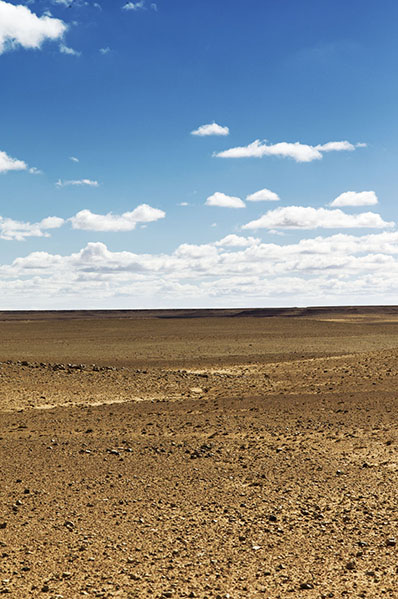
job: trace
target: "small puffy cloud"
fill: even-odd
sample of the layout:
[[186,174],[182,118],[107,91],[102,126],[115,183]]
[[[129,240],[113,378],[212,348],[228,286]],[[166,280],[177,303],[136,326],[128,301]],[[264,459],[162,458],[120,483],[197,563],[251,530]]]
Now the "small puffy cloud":
[[39,169],[35,167],[30,167],[28,172],[31,174],[38,175],[43,174],[43,172]]
[[258,238],[248,237],[248,238],[236,235],[237,234],[230,234],[213,244],[217,247],[249,247],[254,245],[260,241]]
[[79,158],[78,158],[74,156],[70,156],[69,159],[73,162],[77,163],[79,162]]
[[219,192],[215,192],[213,195],[209,196],[206,200],[205,205],[210,206],[229,208],[244,208],[245,204],[239,197],[229,196],[223,193]]
[[104,215],[92,213],[90,210],[82,210],[70,219],[73,228],[82,230],[112,232],[122,232],[134,230],[138,223],[144,223],[153,222],[163,218],[166,216],[165,212],[159,209],[154,208],[146,204],[142,204],[130,212],[126,212],[120,215],[109,213]]
[[315,146],[315,149],[319,150],[320,152],[341,151],[352,151],[354,150],[356,146],[347,141],[340,141],[338,142],[329,142]]
[[49,237],[49,235],[46,231],[50,229],[55,229],[60,227],[65,223],[64,219],[57,217],[48,217],[37,223],[33,223],[17,221],[9,218],[0,217],[0,239],[22,241],[29,237]]
[[136,11],[142,9],[144,9],[145,5],[145,2],[141,0],[142,1],[132,2],[128,2],[124,5],[123,5],[122,9],[130,11],[131,10]]
[[97,187],[99,186],[99,182],[95,180],[86,179],[76,180],[64,180],[59,179],[56,183],[57,188],[58,187],[73,186],[82,186]]
[[266,188],[265,188],[247,196],[245,200],[255,202],[262,201],[279,201],[280,199],[278,195],[270,190]]
[[77,57],[81,55],[81,52],[74,50],[74,49],[69,47],[63,43],[62,42],[59,46],[60,52],[67,55],[77,56]]
[[229,135],[229,128],[225,126],[221,126],[214,122],[212,123],[203,125],[199,127],[195,130],[191,131],[191,135],[200,136],[225,136]]
[[214,156],[224,158],[242,158],[253,157],[260,158],[264,156],[269,156],[288,157],[293,159],[297,162],[309,162],[322,159],[323,152],[338,151],[355,151],[355,146],[349,142],[345,141],[337,142],[331,142],[321,145],[313,146],[297,142],[293,143],[287,142],[281,142],[274,144],[267,144],[266,141],[255,140],[255,141],[246,146],[236,147],[213,154]]
[[395,223],[384,221],[379,214],[368,212],[355,215],[349,215],[338,209],[330,210],[322,208],[318,208],[297,206],[289,206],[269,211],[258,219],[250,222],[243,226],[243,229],[257,229],[261,228],[272,229],[312,229],[323,228],[327,229],[344,228],[380,228],[393,227]]
[[100,48],[99,51],[100,54],[105,55],[111,52],[110,47],[107,46],[107,47]]
[[348,191],[341,194],[337,197],[331,202],[330,206],[338,207],[351,206],[365,206],[374,205],[378,204],[378,199],[376,193],[373,191],[366,191],[360,192]]
[[178,205],[182,207],[186,207],[190,205],[189,204],[188,202],[180,202]]
[[7,155],[6,151],[0,151],[0,173],[4,173],[9,171],[18,170],[27,170],[28,166],[24,161],[13,158]]
[[61,20],[46,15],[39,17],[31,11],[28,7],[21,5],[16,5],[0,0],[0,54],[8,50],[13,50],[20,46],[26,49],[39,49],[46,40],[61,40],[67,29],[66,24]]

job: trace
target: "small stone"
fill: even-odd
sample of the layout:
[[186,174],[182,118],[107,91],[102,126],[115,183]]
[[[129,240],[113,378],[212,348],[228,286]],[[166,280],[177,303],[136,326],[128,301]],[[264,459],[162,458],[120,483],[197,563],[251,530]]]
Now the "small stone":
[[7,523],[5,522],[0,522],[0,529],[5,529],[7,527]]
[[300,584],[300,590],[310,590],[314,588],[312,583],[308,582],[304,582]]
[[391,537],[387,539],[386,544],[386,545],[390,547],[395,546],[396,546],[396,541],[395,537]]
[[50,590],[48,585],[46,584],[45,583],[42,587],[41,591],[44,592],[48,592]]
[[349,561],[346,565],[346,569],[351,571],[354,570],[355,570],[356,565],[354,561]]

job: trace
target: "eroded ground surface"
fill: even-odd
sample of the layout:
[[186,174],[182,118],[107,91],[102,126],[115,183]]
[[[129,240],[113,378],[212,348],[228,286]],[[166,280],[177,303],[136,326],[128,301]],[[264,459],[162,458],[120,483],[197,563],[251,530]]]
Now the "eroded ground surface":
[[39,597],[203,598],[252,598],[398,597],[397,440],[398,321],[382,314],[348,319],[335,313],[328,318],[211,318],[179,321],[101,319],[0,322],[0,478],[0,592],[12,598]]

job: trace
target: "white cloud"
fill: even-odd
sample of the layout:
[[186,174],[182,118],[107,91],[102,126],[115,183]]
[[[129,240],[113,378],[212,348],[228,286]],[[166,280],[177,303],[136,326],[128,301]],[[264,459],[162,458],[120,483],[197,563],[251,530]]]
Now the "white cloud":
[[378,199],[376,193],[373,191],[366,191],[360,192],[348,191],[341,194],[337,197],[331,202],[330,206],[338,207],[351,206],[365,206],[374,205],[378,204]]
[[124,10],[133,10],[135,11],[140,9],[144,9],[145,6],[145,2],[143,1],[138,1],[136,2],[128,2],[121,8]]
[[77,163],[79,162],[79,158],[78,158],[74,156],[70,156],[69,159],[74,162]]
[[[315,146],[315,148],[321,152],[340,151],[353,151],[359,145],[354,145],[347,141],[340,141],[336,142],[329,142]],[[359,147],[366,147],[366,144],[364,144]]]
[[270,190],[266,188],[265,188],[247,196],[246,199],[248,201],[258,202],[259,201],[279,201],[280,199],[278,195]]
[[398,230],[359,236],[340,233],[325,237],[320,236],[290,244],[264,243],[253,237],[228,236],[218,242],[200,245],[182,244],[169,254],[137,254],[127,251],[113,252],[100,242],[92,242],[78,252],[63,256],[41,251],[19,257],[9,264],[0,265],[0,294],[2,308],[55,307],[105,307],[192,307],[209,306],[308,305],[395,303],[398,290]]
[[99,51],[100,54],[105,55],[109,53],[110,53],[111,50],[110,47],[107,46],[107,47],[100,48]]
[[245,206],[244,202],[240,198],[232,196],[229,196],[223,193],[219,192],[215,192],[215,193],[207,198],[205,205],[210,206],[222,207],[227,208],[244,208]]
[[4,173],[9,171],[18,170],[27,170],[28,166],[24,161],[13,158],[7,155],[6,151],[0,151],[0,173]]
[[189,204],[188,202],[180,202],[178,205],[182,207],[186,207],[190,205]]
[[248,237],[248,238],[236,235],[237,234],[230,234],[221,239],[213,244],[217,247],[248,247],[256,244],[260,242],[259,238]]
[[17,221],[9,218],[0,217],[0,239],[22,241],[29,237],[49,237],[47,230],[61,227],[65,223],[64,219],[57,217],[48,217],[37,223],[33,223]]
[[130,212],[126,212],[120,215],[109,213],[104,215],[92,213],[90,210],[83,210],[79,212],[74,216],[69,219],[74,229],[78,229],[94,231],[113,232],[121,232],[134,230],[138,223],[143,223],[154,222],[167,216],[164,211],[154,208],[146,204],[142,204]]
[[56,186],[60,187],[71,186],[82,186],[97,187],[99,186],[99,182],[95,180],[86,179],[76,180],[63,180],[59,179],[56,183]]
[[214,122],[212,123],[203,125],[199,127],[195,130],[191,131],[191,134],[197,136],[225,136],[229,135],[229,128],[225,126],[221,126]]
[[59,46],[60,52],[67,55],[78,56],[76,57],[81,56],[81,52],[77,51],[72,48],[69,47],[63,43],[62,42]]
[[35,167],[30,167],[28,171],[30,174],[39,175],[44,173],[39,169]]
[[322,152],[339,151],[354,151],[356,146],[347,141],[335,142],[331,142],[321,145],[313,146],[297,142],[293,143],[287,142],[282,142],[274,144],[267,144],[266,141],[255,140],[247,146],[237,147],[231,148],[214,154],[214,156],[224,158],[238,158],[253,157],[260,158],[264,156],[271,156],[288,157],[293,159],[297,162],[309,162],[322,159]]
[[0,54],[8,50],[12,50],[20,46],[26,49],[39,49],[45,40],[61,40],[67,29],[66,24],[61,20],[47,16],[43,16],[39,17],[28,8],[22,5],[16,5],[0,0]]
[[380,228],[393,227],[395,223],[383,221],[379,214],[368,212],[355,215],[347,214],[338,209],[330,210],[322,208],[318,208],[297,206],[288,206],[269,211],[258,219],[250,222],[243,226],[243,229],[257,229],[261,228],[274,229],[280,228],[285,229],[348,228]]

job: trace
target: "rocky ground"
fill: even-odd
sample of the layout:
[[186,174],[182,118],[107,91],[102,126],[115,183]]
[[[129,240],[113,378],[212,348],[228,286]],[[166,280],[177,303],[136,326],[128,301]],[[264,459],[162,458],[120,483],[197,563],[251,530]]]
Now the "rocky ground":
[[255,598],[398,597],[397,457],[398,322],[384,322],[381,317],[349,322],[341,315],[336,321],[266,319],[198,319],[195,323],[151,320],[126,328],[126,322],[100,325],[88,319],[76,326],[68,321],[58,324],[58,337],[50,337],[48,323],[1,323],[0,374],[0,593],[12,598],[39,597],[72,599],[81,597],[238,599]]

